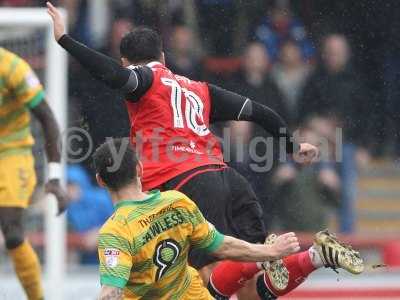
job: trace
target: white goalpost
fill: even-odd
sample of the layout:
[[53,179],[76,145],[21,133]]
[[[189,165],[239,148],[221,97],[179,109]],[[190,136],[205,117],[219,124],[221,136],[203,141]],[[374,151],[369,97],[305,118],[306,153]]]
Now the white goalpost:
[[[58,122],[62,133],[66,130],[67,114],[67,55],[57,44],[54,40],[50,18],[47,14],[45,8],[0,8],[0,26],[12,29],[13,27],[33,29],[34,28],[41,29],[45,34],[44,42],[45,56],[45,80],[44,84],[45,88],[46,96]],[[65,281],[66,263],[66,227],[65,216],[61,217],[56,217],[57,205],[55,199],[46,199],[45,234],[45,267],[44,272],[46,281],[45,288],[45,293],[46,299],[55,300],[63,299],[63,282]],[[66,19],[66,14],[64,10],[62,12]]]

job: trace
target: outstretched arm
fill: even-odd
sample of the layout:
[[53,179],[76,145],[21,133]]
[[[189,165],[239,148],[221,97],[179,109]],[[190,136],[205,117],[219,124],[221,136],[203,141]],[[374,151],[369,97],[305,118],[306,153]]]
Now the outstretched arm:
[[280,235],[272,245],[258,244],[252,244],[230,236],[225,236],[223,241],[218,249],[210,253],[222,260],[227,259],[245,261],[250,261],[259,262],[276,260],[296,252],[300,250],[299,242],[295,234],[293,232]]
[[288,233],[278,236],[273,245],[259,244],[254,244],[229,236],[224,236],[209,222],[205,219],[200,210],[194,202],[182,194],[182,198],[186,198],[186,206],[188,210],[193,230],[190,236],[190,240],[191,246],[205,251],[222,260],[225,259],[260,262],[270,260],[276,260],[296,252],[300,250],[298,239],[293,232]]
[[135,69],[126,68],[120,65],[117,61],[78,42],[68,35],[65,31],[65,26],[60,12],[49,2],[47,2],[48,12],[53,21],[54,36],[57,42],[82,65],[85,69],[89,71],[93,77],[103,82],[111,88],[115,89],[119,89],[127,94],[149,87],[152,81],[152,72],[150,68],[146,67],[142,67]]
[[46,100],[44,100],[39,104],[30,110],[37,119],[38,119],[41,124],[45,138],[45,146],[47,157],[49,163],[60,163],[61,155],[57,145],[60,139],[60,134],[58,125],[56,121],[53,113],[48,104]]
[[224,121],[228,121],[232,120],[237,121],[251,121],[258,124],[273,136],[276,137],[285,137],[287,142],[287,153],[293,153],[297,146],[297,145],[290,142],[291,134],[287,129],[287,125],[283,118],[273,110],[268,107],[251,100],[250,99],[235,93],[211,84],[209,84],[209,89],[212,101],[212,107],[210,120],[211,122]]
[[81,64],[84,68],[90,72],[92,76],[108,85],[110,88],[126,90],[127,89],[133,90],[138,86],[138,81],[133,71],[120,65],[117,61],[78,42],[70,36],[66,34],[63,34],[58,41],[59,45],[61,46]]
[[101,291],[100,295],[98,299],[101,300],[122,300],[123,298],[123,290],[120,288],[103,285],[101,289]]
[[306,143],[298,144],[294,139],[286,123],[280,115],[273,110],[266,106],[256,102],[250,99],[235,93],[221,88],[211,84],[209,84],[210,95],[212,100],[210,122],[227,121],[250,121],[259,125],[273,136],[277,138],[284,137],[286,142],[286,153],[297,155],[296,160],[300,162],[310,162],[318,155],[318,148]]
[[58,203],[58,213],[61,214],[67,208],[68,202],[66,194],[60,185],[61,171],[61,167],[60,163],[61,159],[61,155],[58,147],[58,143],[60,140],[59,128],[54,116],[47,102],[43,100],[36,106],[30,109],[31,111],[41,124],[45,138],[45,146],[49,168],[49,178],[46,184],[46,192],[54,194],[56,196]]

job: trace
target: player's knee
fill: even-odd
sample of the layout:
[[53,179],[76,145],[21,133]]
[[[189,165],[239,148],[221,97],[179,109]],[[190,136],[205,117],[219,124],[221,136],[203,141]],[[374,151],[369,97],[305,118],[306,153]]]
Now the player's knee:
[[268,288],[264,281],[264,275],[260,275],[257,280],[257,292],[261,300],[273,300],[277,299],[277,298]]
[[24,239],[24,235],[23,231],[22,226],[21,226],[14,224],[15,226],[11,224],[7,224],[4,226],[3,224],[2,229],[6,247],[8,249],[13,249],[17,247],[23,243]]
[[12,249],[16,248],[24,242],[24,238],[23,235],[10,235],[9,237],[5,237],[5,244],[7,249]]

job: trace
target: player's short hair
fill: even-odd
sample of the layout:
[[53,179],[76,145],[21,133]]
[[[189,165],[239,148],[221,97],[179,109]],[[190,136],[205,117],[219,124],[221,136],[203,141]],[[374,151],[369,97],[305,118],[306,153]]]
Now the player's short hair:
[[133,182],[136,181],[137,175],[136,167],[139,161],[136,153],[129,141],[123,138],[111,138],[97,148],[93,156],[93,160],[95,171],[101,178],[109,189],[116,191]]
[[162,41],[160,35],[155,31],[147,27],[140,27],[131,31],[125,35],[122,39],[120,43],[120,52],[121,56],[127,58],[132,64],[143,62],[148,62],[160,59],[162,54]]

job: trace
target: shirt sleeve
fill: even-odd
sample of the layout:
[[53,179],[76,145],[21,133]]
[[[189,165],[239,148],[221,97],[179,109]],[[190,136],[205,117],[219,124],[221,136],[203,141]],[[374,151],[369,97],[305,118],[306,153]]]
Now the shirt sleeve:
[[192,233],[190,237],[191,246],[195,248],[202,249],[208,252],[213,252],[217,250],[221,245],[223,241],[224,237],[214,226],[214,225],[207,221],[202,214],[197,206],[191,201],[189,216],[193,229]]
[[32,109],[38,105],[44,98],[44,94],[43,87],[40,82],[38,78],[27,62],[17,56],[11,62],[9,74],[6,78],[6,83],[8,88],[12,90],[16,100]]
[[277,138],[285,137],[286,145],[286,153],[295,153],[299,148],[299,146],[293,137],[286,123],[280,115],[270,108],[255,101],[230,91],[226,90],[214,85],[208,84],[211,98],[211,107],[210,122],[225,121],[233,120],[236,121],[248,121],[256,123],[273,136]]
[[130,78],[125,86],[125,99],[130,102],[138,102],[141,97],[149,90],[153,83],[153,79],[154,77],[152,69],[147,66],[132,66],[128,68],[132,70]]
[[128,101],[136,102],[151,86],[153,79],[152,70],[146,66],[132,66],[127,68],[120,65],[116,60],[90,48],[78,42],[68,35],[66,34],[59,39],[58,43],[71,55],[95,78],[101,81],[112,89],[118,89],[127,95]]
[[128,231],[127,226],[118,221],[114,221],[111,217],[105,224],[100,231],[98,243],[98,251],[100,266],[100,284],[120,288],[124,288],[129,279],[131,273],[132,263],[131,244]]

